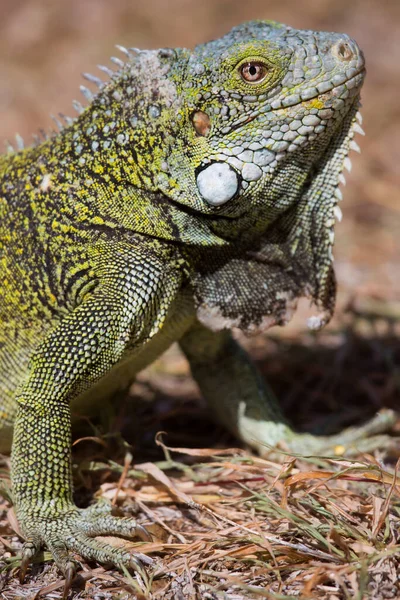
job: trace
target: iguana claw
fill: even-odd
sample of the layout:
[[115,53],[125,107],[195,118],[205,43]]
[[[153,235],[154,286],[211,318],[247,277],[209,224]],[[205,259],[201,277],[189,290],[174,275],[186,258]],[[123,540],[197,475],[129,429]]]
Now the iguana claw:
[[29,565],[32,559],[39,550],[39,545],[32,541],[27,541],[23,547],[21,560],[21,564],[19,574],[19,580],[21,584],[23,584],[26,574]]
[[67,597],[72,585],[73,580],[76,574],[76,566],[75,562],[70,561],[67,565],[65,573],[65,582],[63,592],[62,600],[67,600]]
[[136,528],[136,535],[144,542],[150,542],[152,541],[152,537],[151,535],[144,527],[137,523]]

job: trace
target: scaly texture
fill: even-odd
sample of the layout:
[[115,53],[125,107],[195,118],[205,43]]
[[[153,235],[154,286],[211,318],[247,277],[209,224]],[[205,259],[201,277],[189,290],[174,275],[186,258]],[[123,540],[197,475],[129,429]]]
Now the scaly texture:
[[[341,439],[297,435],[287,426],[271,393],[226,328],[237,327],[249,333],[287,322],[301,296],[308,296],[321,314],[310,320],[310,327],[323,327],[334,309],[335,287],[331,252],[343,166],[349,168],[348,151],[358,148],[352,138],[357,128],[359,93],[364,77],[364,59],[356,43],[345,35],[299,31],[271,22],[259,21],[241,25],[222,38],[194,49],[143,51],[122,49],[127,60],[113,59],[119,70],[101,69],[111,75],[108,84],[88,74],[87,79],[101,88],[95,96],[82,86],[90,105],[74,104],[80,116],[67,120],[61,131],[27,149],[8,154],[0,158],[0,322],[0,420],[2,447],[10,443],[13,424],[12,479],[18,519],[27,541],[23,555],[23,572],[32,556],[44,543],[70,581],[75,567],[70,552],[92,559],[137,567],[137,561],[126,552],[92,540],[94,534],[144,534],[132,520],[119,521],[103,508],[78,509],[72,502],[70,405],[82,412],[132,381],[136,373],[176,340],[180,340],[194,374],[212,409],[227,427],[260,451],[283,440],[297,448],[330,448]],[[378,419],[371,427],[379,431],[383,423]]]

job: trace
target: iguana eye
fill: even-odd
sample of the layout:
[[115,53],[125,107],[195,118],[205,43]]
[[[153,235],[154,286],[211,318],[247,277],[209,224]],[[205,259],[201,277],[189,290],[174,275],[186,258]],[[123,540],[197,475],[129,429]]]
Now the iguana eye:
[[257,83],[263,80],[267,74],[268,70],[266,65],[260,62],[248,62],[240,66],[240,74],[243,80],[249,83]]

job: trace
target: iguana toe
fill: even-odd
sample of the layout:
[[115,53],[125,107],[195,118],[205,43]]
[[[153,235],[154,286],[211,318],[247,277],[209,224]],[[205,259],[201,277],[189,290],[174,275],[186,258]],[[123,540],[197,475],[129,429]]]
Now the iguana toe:
[[[296,454],[307,455],[341,455],[351,456],[364,452],[371,452],[378,449],[388,448],[393,441],[392,437],[383,434],[391,429],[396,421],[396,413],[391,410],[385,409],[380,411],[371,419],[361,426],[350,427],[335,435],[314,435],[306,433],[296,433],[287,427],[282,430],[284,434],[279,441],[280,447]],[[271,422],[265,422],[265,436],[262,436],[262,427],[260,423],[254,436],[254,444],[250,438],[250,433],[246,431],[246,437],[249,443],[258,450],[261,455],[266,455],[273,451],[268,437],[271,432]]]

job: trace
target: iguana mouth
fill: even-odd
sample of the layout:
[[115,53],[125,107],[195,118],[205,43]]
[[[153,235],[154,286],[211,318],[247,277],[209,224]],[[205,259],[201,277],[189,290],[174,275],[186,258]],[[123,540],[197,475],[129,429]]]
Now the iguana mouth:
[[[326,100],[326,95],[332,96],[331,92],[339,90],[344,92],[346,90],[341,90],[342,86],[345,86],[347,90],[358,89],[364,78],[366,71],[365,66],[353,73],[350,77],[346,77],[342,80],[333,81],[337,75],[331,80],[329,88],[324,86],[329,82],[322,82],[313,88],[308,88],[299,94],[295,94],[274,100],[270,104],[270,108],[268,111],[263,105],[263,113],[265,114],[278,111],[287,108],[300,105],[319,98]],[[247,125],[259,117],[259,113],[244,117],[231,126],[229,130],[225,130],[224,134],[227,135]],[[340,100],[340,94],[336,95]],[[311,93],[314,89],[316,93]],[[320,85],[320,90],[317,89]]]
[[[332,95],[329,93],[340,90],[344,85],[347,90],[358,89],[365,76],[365,67],[355,72],[351,77],[347,77],[341,81],[334,82],[332,79],[330,87],[325,87],[328,82],[321,82],[325,85],[317,84],[315,88],[316,93],[310,93],[313,88],[309,88],[300,94],[300,101],[291,101],[291,96],[282,99],[280,107],[274,106],[274,102],[270,104],[272,111],[293,106],[307,102],[316,98],[323,97],[327,94]],[[321,89],[317,89],[319,85]]]

